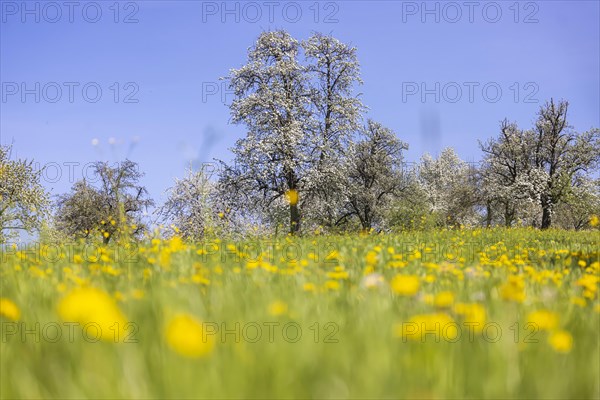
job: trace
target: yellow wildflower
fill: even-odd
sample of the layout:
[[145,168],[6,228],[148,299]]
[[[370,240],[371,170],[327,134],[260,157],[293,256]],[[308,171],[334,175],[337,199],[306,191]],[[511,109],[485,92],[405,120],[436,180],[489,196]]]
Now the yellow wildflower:
[[376,265],[378,260],[378,258],[377,253],[373,251],[369,251],[366,255],[365,257],[365,261],[367,265],[372,266]]
[[590,274],[585,274],[585,275],[576,281],[576,285],[580,286],[588,290],[593,292],[597,291],[597,286],[600,281],[600,277]]
[[580,307],[585,307],[587,304],[587,302],[585,298],[579,297],[574,297],[572,298],[571,299],[571,303]]
[[286,303],[278,300],[273,302],[269,305],[268,310],[269,314],[275,316],[280,316],[286,314],[288,310],[288,307]]
[[290,205],[296,205],[298,202],[299,197],[298,192],[297,190],[293,189],[286,191],[286,198]]
[[[68,293],[60,302],[58,306],[58,313],[63,320],[67,322],[76,322],[83,325],[93,324],[96,329],[96,333],[102,340],[109,341],[121,341],[125,336],[125,331],[126,319],[111,296],[102,290],[90,287],[85,287],[81,288],[77,288]],[[92,336],[91,329],[89,335]]]
[[418,292],[420,284],[418,276],[412,275],[396,275],[391,282],[391,287],[394,292],[402,296],[413,296]]
[[6,298],[0,298],[0,316],[3,316],[11,320],[15,321],[19,320],[20,316],[20,311],[16,304],[10,300]]
[[558,326],[559,318],[558,314],[550,311],[544,310],[539,310],[534,312],[533,312],[528,315],[528,322],[534,324],[537,329],[544,330],[552,330]]
[[476,332],[481,332],[486,322],[486,313],[485,309],[481,304],[475,303],[457,303],[454,307],[454,312],[462,317],[464,323],[469,325]]
[[510,276],[508,282],[501,286],[499,290],[500,292],[500,296],[505,300],[514,301],[520,303],[524,301],[526,296],[524,289],[524,284],[522,278],[514,276]]
[[303,288],[303,290],[308,292],[312,292],[316,291],[316,287],[314,283],[304,283]]
[[325,287],[328,289],[335,290],[339,289],[340,285],[338,281],[330,280],[329,280],[325,282]]
[[569,332],[562,330],[554,332],[549,336],[548,341],[551,347],[557,352],[562,353],[566,353],[570,352],[573,344],[573,340],[572,336]]
[[454,295],[452,292],[448,291],[443,291],[435,295],[434,301],[434,305],[439,308],[446,308],[451,306],[454,302]]
[[181,355],[186,357],[195,358],[206,356],[214,349],[214,339],[211,335],[207,335],[203,328],[202,323],[190,315],[182,314],[171,319],[167,325],[165,332],[166,341],[172,350]]

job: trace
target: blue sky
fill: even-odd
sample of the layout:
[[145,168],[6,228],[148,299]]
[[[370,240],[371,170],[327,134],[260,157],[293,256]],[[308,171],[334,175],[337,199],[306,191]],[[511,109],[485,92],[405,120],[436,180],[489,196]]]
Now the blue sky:
[[479,2],[409,2],[403,1],[259,2],[146,1],[132,2],[74,2],[72,7],[63,2],[13,1],[1,0],[0,51],[0,76],[2,84],[0,127],[2,144],[14,143],[14,154],[48,166],[45,184],[55,194],[64,193],[85,174],[87,164],[97,159],[117,161],[127,156],[138,163],[147,176],[142,180],[159,203],[175,177],[182,177],[189,162],[207,162],[215,158],[230,159],[229,149],[244,133],[244,127],[229,125],[228,94],[223,92],[219,78],[246,61],[246,50],[262,31],[284,28],[298,39],[305,39],[314,31],[328,33],[357,47],[364,83],[359,89],[371,117],[394,129],[402,140],[409,143],[408,161],[418,160],[423,152],[437,153],[446,146],[453,146],[462,158],[473,162],[480,158],[478,142],[498,133],[498,122],[506,117],[527,128],[532,124],[537,108],[549,97],[568,99],[571,104],[570,121],[578,131],[600,126],[600,52],[599,1]]

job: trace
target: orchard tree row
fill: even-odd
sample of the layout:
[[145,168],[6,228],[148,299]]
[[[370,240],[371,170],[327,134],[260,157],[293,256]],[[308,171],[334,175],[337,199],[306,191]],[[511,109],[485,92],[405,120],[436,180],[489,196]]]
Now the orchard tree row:
[[154,204],[139,181],[142,175],[134,162],[128,160],[116,166],[101,162],[94,164],[99,183],[77,182],[70,192],[51,202],[31,162],[11,159],[9,146],[0,150],[0,207],[1,241],[6,241],[10,234],[21,230],[30,232],[41,228],[74,237],[102,237],[105,243],[120,235],[140,235],[152,225],[164,224],[169,232],[194,240],[213,235],[232,235],[331,232],[408,229],[471,226],[532,226],[544,229],[554,226],[571,229],[583,229],[596,224],[600,209],[600,129],[576,132],[568,122],[568,102],[550,100],[539,109],[534,126],[524,129],[507,120],[501,121],[498,136],[481,143],[482,161],[474,165],[461,160],[450,147],[435,158],[425,154],[415,168],[406,168],[403,156],[408,147],[393,131],[376,121],[366,118],[366,108],[356,90],[361,83],[356,49],[330,36],[316,34],[301,43],[284,31],[263,32],[249,50],[247,63],[238,69],[232,69],[226,79],[235,96],[230,108],[233,122],[244,126],[248,133],[232,147],[233,160],[230,164],[220,161],[219,176],[214,180],[203,171],[190,171],[170,189],[167,201],[155,208],[151,218],[143,216]]

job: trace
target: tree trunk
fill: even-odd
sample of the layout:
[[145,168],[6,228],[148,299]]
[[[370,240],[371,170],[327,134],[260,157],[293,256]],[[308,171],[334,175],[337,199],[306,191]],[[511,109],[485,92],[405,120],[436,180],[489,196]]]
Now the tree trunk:
[[367,205],[364,210],[364,220],[360,222],[362,222],[363,229],[365,232],[369,232],[371,230],[372,226],[372,216],[370,211],[370,207]]
[[514,211],[511,210],[508,202],[506,202],[505,205],[505,225],[507,228],[512,226],[512,224],[514,217]]
[[493,215],[492,214],[493,211],[492,210],[491,202],[489,201],[487,201],[486,206],[486,227],[489,228],[491,227]]
[[299,232],[300,228],[300,213],[297,204],[290,204],[290,234],[294,235]]
[[542,214],[542,218],[541,229],[546,229],[550,228],[551,224],[551,209],[549,205],[545,204],[544,206],[543,204]]

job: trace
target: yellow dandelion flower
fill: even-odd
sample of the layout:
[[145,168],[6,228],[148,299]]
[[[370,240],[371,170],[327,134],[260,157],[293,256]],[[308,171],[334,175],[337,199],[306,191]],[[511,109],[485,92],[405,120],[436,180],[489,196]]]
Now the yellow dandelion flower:
[[203,328],[202,322],[187,314],[181,314],[171,319],[167,325],[165,332],[166,341],[171,349],[182,356],[193,358],[203,357],[211,353],[214,347],[214,337],[207,335]]
[[581,297],[572,297],[570,301],[571,303],[580,307],[586,307],[587,303],[586,299]]
[[269,305],[268,310],[269,314],[275,316],[280,316],[286,314],[288,310],[288,306],[285,302],[278,300],[273,302]]
[[511,276],[507,282],[499,288],[500,295],[502,299],[515,302],[520,303],[524,301],[526,297],[525,293],[523,280],[519,277]]
[[434,305],[439,308],[447,308],[451,306],[454,302],[454,295],[452,292],[448,291],[443,291],[435,295],[434,301]]
[[[325,258],[326,261],[335,260],[340,260],[340,256],[337,250],[334,250],[330,252]],[[316,260],[318,256],[313,253],[309,253],[308,256],[308,257],[314,259],[312,260]]]
[[325,286],[327,289],[336,290],[340,288],[340,284],[339,281],[329,280],[325,282]]
[[552,330],[558,326],[559,318],[557,313],[546,310],[539,310],[533,312],[528,315],[528,322],[533,324],[539,329],[548,331]]
[[600,219],[597,215],[593,215],[590,219],[590,224],[592,227],[596,227],[596,226],[600,225]]
[[0,316],[3,316],[11,320],[15,321],[19,320],[20,316],[20,311],[16,304],[10,300],[6,298],[0,298]]
[[316,291],[316,287],[314,283],[304,283],[303,288],[303,290],[308,292],[312,292]]
[[571,350],[573,343],[573,339],[572,335],[568,332],[563,330],[558,331],[554,332],[549,336],[548,341],[550,345],[556,352],[563,353],[567,353]]
[[376,265],[378,261],[378,257],[377,253],[373,251],[368,251],[365,257],[365,261],[368,266],[372,266]]
[[404,296],[411,296],[415,295],[418,291],[420,286],[419,278],[414,275],[396,275],[391,282],[391,287],[394,292],[399,295]]
[[591,274],[587,274],[577,280],[575,284],[584,288],[587,290],[594,292],[597,291],[597,286],[600,281],[600,277]]
[[454,307],[454,311],[457,315],[461,316],[464,323],[469,325],[476,332],[481,332],[483,328],[486,323],[486,313],[485,309],[481,304],[475,303],[457,303]]
[[327,275],[330,279],[341,280],[348,279],[349,277],[349,275],[347,271],[345,271],[341,270],[343,271],[338,271],[328,272]]
[[58,314],[65,322],[76,322],[84,326],[91,324],[96,327],[96,333],[102,340],[109,341],[120,341],[125,338],[125,331],[126,319],[117,305],[115,299],[105,292],[99,289],[90,287],[77,288],[68,293],[60,302],[58,306]]
[[299,195],[297,190],[293,189],[289,190],[288,190],[285,195],[287,200],[290,205],[295,205],[298,203]]

